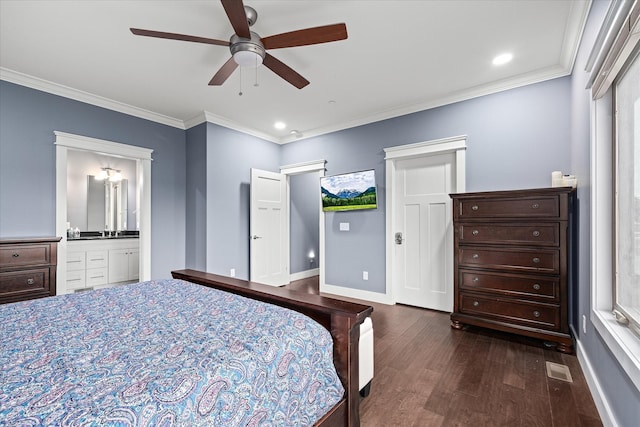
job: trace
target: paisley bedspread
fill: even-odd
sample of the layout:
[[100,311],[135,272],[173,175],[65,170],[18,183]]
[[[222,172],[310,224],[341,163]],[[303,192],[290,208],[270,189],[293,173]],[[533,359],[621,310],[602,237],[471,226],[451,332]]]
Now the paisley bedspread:
[[311,426],[342,398],[344,391],[332,362],[332,340],[329,332],[308,317],[296,312],[231,294],[178,280],[162,280],[10,304],[0,305],[0,425],[19,426]]

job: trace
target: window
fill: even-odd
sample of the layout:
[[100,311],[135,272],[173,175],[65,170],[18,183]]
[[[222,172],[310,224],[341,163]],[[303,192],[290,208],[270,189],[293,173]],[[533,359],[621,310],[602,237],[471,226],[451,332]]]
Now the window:
[[640,84],[640,61],[636,52],[630,59],[614,82],[614,96],[615,102],[614,123],[616,166],[615,174],[616,180],[615,187],[616,201],[615,205],[616,237],[616,271],[614,308],[616,317],[619,322],[628,326],[637,333],[640,333]]
[[636,202],[640,189],[640,160],[638,88],[638,55],[640,36],[640,2],[612,1],[587,66],[593,101],[591,111],[592,132],[591,137],[591,202],[591,266],[592,305],[590,319],[599,336],[635,386],[640,390],[640,336],[634,332],[634,316],[639,321],[640,295],[638,279],[638,264],[640,249],[634,238],[640,230],[640,205]]

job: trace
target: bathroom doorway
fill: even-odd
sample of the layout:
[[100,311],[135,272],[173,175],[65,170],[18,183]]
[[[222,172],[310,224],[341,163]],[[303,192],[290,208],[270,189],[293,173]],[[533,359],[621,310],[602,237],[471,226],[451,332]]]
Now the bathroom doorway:
[[67,276],[66,266],[67,258],[67,230],[68,214],[67,210],[68,200],[68,191],[67,182],[69,151],[76,150],[97,153],[135,161],[135,177],[138,184],[136,190],[137,211],[136,219],[139,231],[139,281],[150,280],[151,276],[151,157],[153,150],[114,142],[54,131],[56,148],[56,234],[63,237],[58,246],[57,294],[69,293],[66,288]]

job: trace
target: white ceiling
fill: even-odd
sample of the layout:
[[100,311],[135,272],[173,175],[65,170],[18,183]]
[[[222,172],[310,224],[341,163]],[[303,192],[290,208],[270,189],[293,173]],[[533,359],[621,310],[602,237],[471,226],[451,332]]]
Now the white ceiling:
[[[363,1],[246,0],[260,15],[252,30],[264,37],[297,29],[346,22],[349,39],[325,44],[268,51],[312,82],[300,91],[262,66],[257,71],[259,87],[254,87],[256,71],[247,69],[242,72],[242,96],[240,96],[240,72],[236,70],[222,87],[207,86],[210,79],[231,55],[227,47],[135,36],[128,29],[134,27],[227,40],[233,32],[219,0],[151,1],[147,0],[53,1],[0,0],[0,78],[6,80],[125,112],[185,129],[206,120],[277,142],[292,142],[291,130],[298,130],[303,138],[380,120],[527,84],[570,74],[583,25],[590,5],[590,0]],[[494,56],[504,52],[513,52],[514,60],[500,68],[491,64]],[[287,129],[277,131],[273,125],[277,120],[287,123]]]

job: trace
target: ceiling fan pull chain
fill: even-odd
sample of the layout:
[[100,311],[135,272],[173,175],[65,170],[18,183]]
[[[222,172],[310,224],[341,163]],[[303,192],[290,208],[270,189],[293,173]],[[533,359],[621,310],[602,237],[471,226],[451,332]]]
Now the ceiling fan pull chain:
[[242,67],[238,67],[239,69],[239,77],[240,87],[239,96],[241,96],[243,95],[242,88]]

